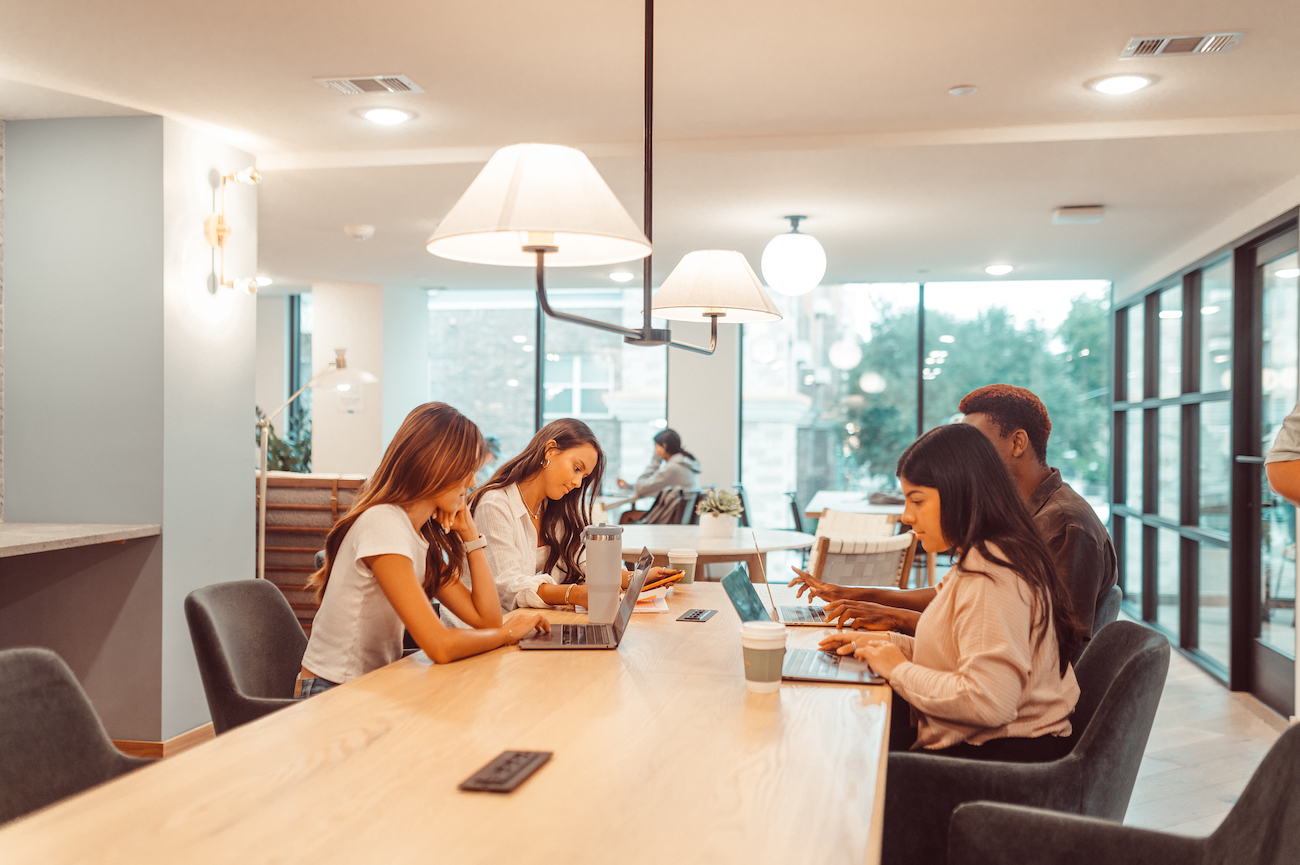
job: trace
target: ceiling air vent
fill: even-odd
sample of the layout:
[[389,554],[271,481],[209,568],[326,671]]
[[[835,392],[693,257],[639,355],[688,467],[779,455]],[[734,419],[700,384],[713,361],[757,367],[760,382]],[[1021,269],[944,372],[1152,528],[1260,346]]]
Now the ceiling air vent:
[[1244,36],[1245,32],[1225,32],[1209,34],[1150,37],[1134,37],[1120,55],[1121,59],[1140,57],[1159,56],[1221,54],[1231,52]]
[[424,90],[404,75],[379,75],[373,76],[334,78],[318,78],[312,79],[324,87],[348,95],[354,95],[362,93],[420,93]]

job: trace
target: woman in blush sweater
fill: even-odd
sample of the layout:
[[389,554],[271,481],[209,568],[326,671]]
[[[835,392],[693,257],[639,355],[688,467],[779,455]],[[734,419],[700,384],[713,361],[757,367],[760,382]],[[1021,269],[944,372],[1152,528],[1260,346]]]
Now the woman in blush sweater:
[[956,561],[918,622],[915,637],[891,633],[835,633],[823,641],[822,648],[866,660],[910,706],[911,726],[896,712],[891,749],[919,749],[969,758],[1024,762],[1052,760],[1066,753],[1079,688],[1070,661],[1083,638],[1083,629],[1073,614],[1069,595],[1055,573],[1052,559],[994,446],[974,426],[956,424],[937,427],[914,442],[899,460],[898,473],[906,500],[902,521],[912,526],[928,555],[955,550]]

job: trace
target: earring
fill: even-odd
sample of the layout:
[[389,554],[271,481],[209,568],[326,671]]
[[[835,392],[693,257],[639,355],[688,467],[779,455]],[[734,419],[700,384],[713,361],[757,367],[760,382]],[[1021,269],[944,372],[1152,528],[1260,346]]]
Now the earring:
[[549,465],[549,459],[543,459],[541,465],[543,469],[547,468]]

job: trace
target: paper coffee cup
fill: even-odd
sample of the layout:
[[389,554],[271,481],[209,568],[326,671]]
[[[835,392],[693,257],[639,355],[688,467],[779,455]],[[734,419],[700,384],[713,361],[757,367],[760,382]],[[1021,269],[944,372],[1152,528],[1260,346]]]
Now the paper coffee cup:
[[695,576],[697,557],[696,551],[691,549],[676,549],[668,551],[668,561],[671,568],[683,571],[682,579],[676,585],[688,585],[693,583]]
[[761,621],[750,621],[741,626],[741,637],[746,683],[749,690],[760,692],[775,692],[779,690],[786,645],[786,627],[779,622]]

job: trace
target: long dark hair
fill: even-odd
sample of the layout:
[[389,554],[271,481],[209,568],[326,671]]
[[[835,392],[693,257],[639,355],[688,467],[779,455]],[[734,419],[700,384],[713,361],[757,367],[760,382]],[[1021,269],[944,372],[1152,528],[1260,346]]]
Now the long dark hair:
[[596,465],[577,489],[571,491],[559,500],[543,499],[539,535],[541,542],[550,549],[544,569],[549,574],[558,564],[564,568],[564,583],[578,582],[583,576],[577,563],[579,553],[583,545],[583,533],[592,520],[592,505],[600,489],[605,463],[605,456],[595,436],[586,424],[576,419],[564,418],[549,423],[537,433],[521,453],[501,465],[489,481],[474,491],[470,499],[471,513],[488,490],[503,489],[535,477],[544,467],[548,442],[555,440],[555,450],[564,451],[590,444],[597,454]]
[[[331,569],[345,536],[363,512],[375,506],[387,504],[402,506],[434,496],[462,482],[482,465],[487,449],[478,427],[460,412],[445,403],[427,403],[411,411],[395,434],[374,474],[370,477],[345,516],[336,523],[327,535],[324,566],[310,577],[308,588],[314,590],[319,601],[326,591]],[[460,566],[464,556],[463,543],[456,533],[445,533],[435,520],[429,519],[419,531],[429,543],[422,584],[427,597],[460,577]]]
[[692,460],[696,460],[696,457],[688,451],[684,450],[681,444],[681,439],[679,434],[670,428],[666,428],[654,436],[653,441],[664,448],[670,457],[677,454],[681,454]]
[[[1084,629],[1074,613],[1072,601],[1025,504],[991,442],[975,427],[964,423],[938,426],[918,438],[904,453],[898,463],[898,476],[913,485],[937,489],[941,506],[940,527],[945,539],[959,550],[957,565],[962,569],[969,553],[975,549],[988,561],[1014,570],[1031,590],[1034,610],[1030,633],[1037,632],[1036,646],[1045,638],[1049,616],[1057,637],[1061,676],[1084,640]],[[995,544],[1003,555],[993,554],[988,544]]]

